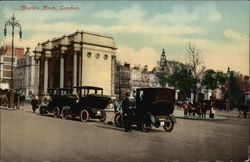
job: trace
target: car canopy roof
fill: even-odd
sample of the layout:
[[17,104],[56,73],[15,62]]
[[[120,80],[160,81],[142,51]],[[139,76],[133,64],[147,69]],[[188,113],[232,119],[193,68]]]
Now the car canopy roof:
[[88,89],[99,90],[103,90],[103,88],[91,86],[80,86],[78,87],[74,87],[72,88],[83,89]]
[[168,88],[138,88],[137,90],[137,96],[138,98],[140,94],[138,92],[143,91],[143,95],[145,100],[151,101],[158,100],[163,100],[173,102],[175,99],[175,90]]

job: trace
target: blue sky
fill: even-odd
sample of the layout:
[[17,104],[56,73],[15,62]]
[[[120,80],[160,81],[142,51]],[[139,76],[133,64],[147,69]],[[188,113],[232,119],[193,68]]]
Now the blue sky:
[[[113,37],[118,48],[117,53],[117,58],[123,61],[129,62],[133,65],[138,64],[148,64],[151,69],[159,58],[163,47],[167,53],[167,59],[176,61],[187,62],[187,55],[185,51],[188,42],[200,50],[207,68],[212,68],[218,70],[226,71],[228,66],[233,70],[238,71],[244,74],[249,74],[249,2],[245,1],[175,1],[110,1],[65,1],[39,2],[25,1],[19,2],[1,1],[0,14],[1,19],[0,26],[4,27],[4,23],[14,14],[21,24],[23,29],[23,41],[16,40],[17,45],[32,48],[39,42],[43,42],[54,37],[59,37],[65,34],[70,34],[78,30],[88,31],[108,35]],[[57,7],[57,11],[32,10],[28,11],[20,10],[21,5],[32,6],[37,6],[41,8],[45,5]],[[61,11],[60,9],[61,5],[79,7],[79,10]],[[4,37],[2,31],[0,35],[1,44],[10,43],[10,37]],[[10,34],[10,27],[7,32]]]

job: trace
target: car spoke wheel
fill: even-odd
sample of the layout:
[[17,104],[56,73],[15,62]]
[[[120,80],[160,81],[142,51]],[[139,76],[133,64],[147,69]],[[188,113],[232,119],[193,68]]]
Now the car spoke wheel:
[[42,106],[39,108],[39,112],[42,116],[43,115],[45,114],[44,109]]
[[116,113],[114,119],[115,125],[118,127],[122,127],[123,123],[122,122],[122,117],[120,113]]
[[160,127],[160,122],[158,120],[155,124],[155,127],[158,128]]
[[147,132],[149,132],[150,131],[152,127],[150,123],[148,122],[143,122],[141,126],[142,131]]
[[61,115],[62,113],[62,119],[68,119],[68,113],[69,115],[67,108],[64,107],[62,110]]
[[163,127],[166,132],[171,132],[174,126],[174,122],[170,119],[169,118],[166,122],[165,120]]
[[99,120],[101,121],[99,122],[105,122],[106,118],[106,113],[104,112],[103,111],[102,116]]
[[53,111],[53,114],[55,118],[59,118],[60,116],[60,111],[59,107],[55,107]]
[[2,99],[2,106],[7,107],[8,105],[8,100],[7,96],[3,96]]
[[81,121],[83,122],[87,122],[89,118],[89,114],[87,110],[85,109],[83,109],[80,114]]

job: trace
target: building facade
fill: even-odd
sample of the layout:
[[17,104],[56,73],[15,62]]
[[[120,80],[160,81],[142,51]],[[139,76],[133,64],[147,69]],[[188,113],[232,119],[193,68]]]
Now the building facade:
[[34,51],[36,60],[39,65],[39,95],[41,96],[46,95],[49,88],[69,88],[77,86],[95,86],[103,88],[104,94],[109,95],[114,95],[114,75],[116,47],[113,38],[111,37],[93,33],[81,31],[82,32],[77,31],[75,33],[65,36],[59,38],[55,38],[42,43],[37,46]]
[[139,66],[134,66],[136,67],[131,68],[131,81],[130,79],[131,85],[131,89],[134,93],[136,90],[136,89],[141,87],[142,75],[141,70]]
[[[6,45],[5,45],[0,48],[0,82],[2,83],[6,83],[10,85],[11,76],[11,72],[12,54],[12,46]],[[20,47],[16,47],[14,48],[13,61],[13,76],[14,76],[14,72],[16,67],[17,59],[20,59],[24,57],[24,48]],[[16,79],[13,77],[14,81]]]
[[143,88],[149,88],[149,82],[150,78],[149,80],[149,74],[147,65],[145,65],[141,72],[141,82],[140,87]]
[[26,99],[30,99],[30,98],[33,94],[36,95],[37,95],[38,90],[38,86],[36,85],[35,84],[35,63],[34,56],[32,56],[31,57],[30,52],[28,47],[27,50],[24,56],[24,58],[18,59],[17,60],[17,64],[15,73],[14,78],[15,78],[14,87],[17,91],[21,91],[22,94],[25,95]]
[[115,93],[118,97],[122,97],[120,96],[126,93],[131,93],[131,73],[130,64],[125,63],[124,65],[119,65],[121,64],[116,65],[115,78]]
[[159,84],[159,79],[154,72],[150,72],[148,73],[149,77],[149,87],[154,88],[156,88],[159,87],[157,88],[161,87],[160,82]]

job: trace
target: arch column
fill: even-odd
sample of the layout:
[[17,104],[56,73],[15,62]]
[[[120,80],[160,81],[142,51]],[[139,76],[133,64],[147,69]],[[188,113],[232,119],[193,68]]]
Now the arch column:
[[44,94],[47,94],[48,90],[47,92],[48,86],[48,57],[45,57],[44,60]]
[[[78,62],[77,58],[78,59],[77,55],[80,53],[81,49],[80,41],[78,37],[79,36],[75,36],[73,47],[73,73],[72,84],[73,82],[72,86],[75,87],[77,86],[78,73],[77,72]],[[73,88],[73,94],[76,94],[76,88]]]
[[[77,55],[78,51],[74,51],[73,56],[73,87],[74,87],[78,86],[77,85]],[[76,91],[76,88],[74,88],[73,94],[74,93],[75,95]]]
[[61,54],[60,61],[60,88],[64,88],[64,56],[65,55]]
[[34,88],[35,86],[34,93],[38,96],[39,82],[39,77],[40,71],[39,73],[40,60],[36,58],[35,59],[35,81],[34,86],[35,84]]
[[44,59],[44,92],[43,92],[45,96],[48,94],[48,78],[49,72],[48,69],[49,71],[48,66],[49,59],[51,56],[51,51],[50,50],[46,50],[45,52]]

